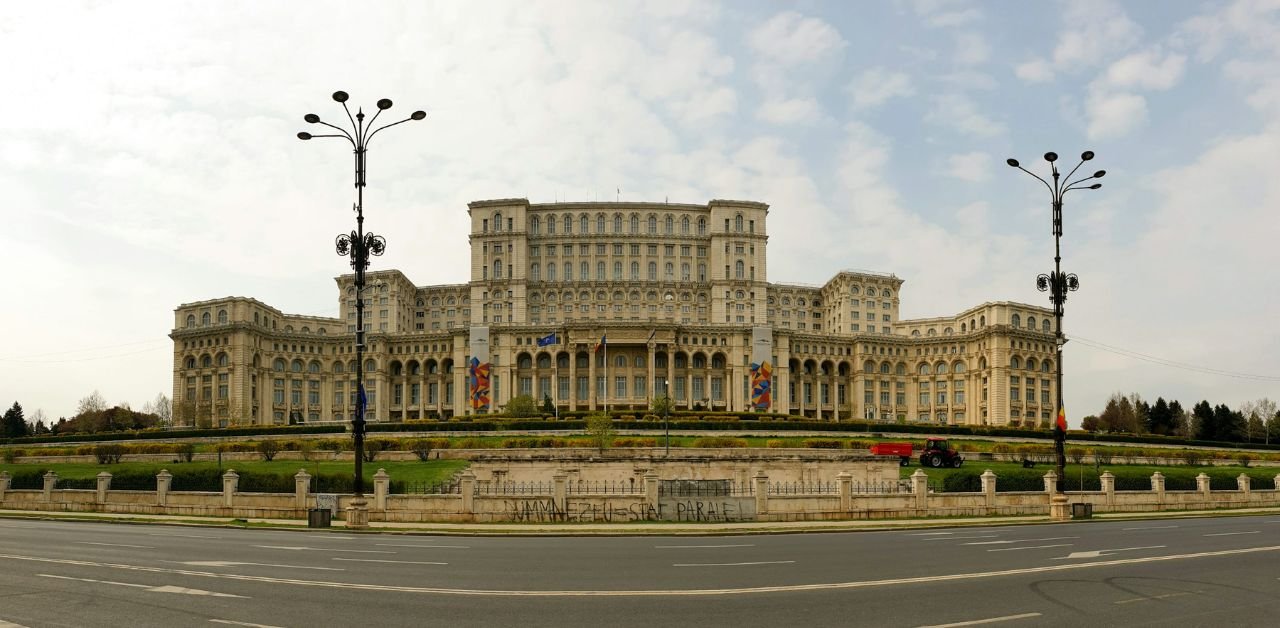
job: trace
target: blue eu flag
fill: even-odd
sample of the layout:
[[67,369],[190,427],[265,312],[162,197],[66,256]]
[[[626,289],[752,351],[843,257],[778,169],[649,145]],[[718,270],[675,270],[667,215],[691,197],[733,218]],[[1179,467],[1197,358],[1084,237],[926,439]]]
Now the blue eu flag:
[[557,334],[554,332],[546,336],[537,339],[537,346],[541,347],[551,345],[558,344]]

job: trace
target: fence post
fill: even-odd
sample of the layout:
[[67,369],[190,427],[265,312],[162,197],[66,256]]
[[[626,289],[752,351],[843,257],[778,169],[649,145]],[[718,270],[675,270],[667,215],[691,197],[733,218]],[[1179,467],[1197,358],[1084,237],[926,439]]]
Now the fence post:
[[1275,486],[1274,484],[1274,486],[1276,490],[1280,490],[1280,474],[1277,474],[1274,479]]
[[1201,494],[1202,499],[1207,502],[1209,500],[1211,488],[1210,483],[1210,477],[1206,474],[1202,472],[1196,477],[1197,489]]
[[167,495],[171,487],[173,475],[164,468],[156,475],[157,489],[157,503],[161,506],[165,506],[167,502]]
[[298,473],[294,475],[295,481],[295,504],[297,508],[304,509],[307,507],[310,485],[311,475],[306,472],[305,469],[300,469]]
[[460,480],[462,499],[462,514],[467,515],[473,514],[473,509],[476,481],[476,477],[473,472],[467,470],[460,476]]
[[0,501],[4,500],[6,491],[8,490],[11,484],[11,478],[8,472],[0,471]]
[[1057,475],[1056,470],[1050,470],[1043,476],[1044,484],[1044,491],[1052,496],[1056,491]]
[[553,474],[553,500],[563,519],[563,513],[567,512],[567,475],[562,473]]
[[845,471],[840,473],[836,476],[839,485],[840,507],[842,511],[847,512],[852,510],[852,476],[849,472]]
[[380,468],[374,476],[373,482],[374,484],[374,509],[385,511],[386,507],[389,490],[390,477],[385,470]]
[[916,508],[922,510],[928,509],[928,475],[921,469],[917,469],[910,478],[912,483],[913,492],[916,499]]
[[762,469],[758,469],[752,477],[754,484],[757,516],[768,513],[768,477]]
[[1105,494],[1106,504],[1109,505],[1114,505],[1115,501],[1115,476],[1110,471],[1106,471],[1100,476],[1101,488]]
[[1157,498],[1157,502],[1162,504],[1164,502],[1165,484],[1165,478],[1161,472],[1157,471],[1152,475],[1151,479],[1152,491],[1155,492]]
[[223,483],[223,503],[225,507],[230,508],[233,506],[233,497],[238,488],[238,483],[239,475],[233,470],[229,470],[222,475]]
[[656,472],[650,471],[643,476],[645,497],[647,506],[653,513],[657,513],[659,520],[661,517],[658,511],[659,507],[659,477]]
[[104,471],[96,475],[96,491],[95,502],[101,504],[106,502],[107,494],[109,490],[112,477],[111,473]]
[[1237,477],[1238,490],[1242,492],[1247,496],[1251,490],[1251,477],[1243,473]]
[[43,477],[44,482],[43,487],[43,499],[46,503],[52,501],[52,492],[56,485],[58,478],[58,474],[53,471],[48,471]]
[[985,504],[987,508],[993,508],[995,505],[995,498],[997,477],[991,469],[986,469],[980,477],[981,483],[981,489],[985,497]]

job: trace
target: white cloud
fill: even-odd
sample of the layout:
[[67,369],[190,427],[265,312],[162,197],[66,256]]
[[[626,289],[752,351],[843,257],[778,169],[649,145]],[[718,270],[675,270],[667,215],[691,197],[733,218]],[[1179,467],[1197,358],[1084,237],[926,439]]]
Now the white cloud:
[[953,27],[969,24],[982,18],[982,12],[974,3],[968,0],[910,0],[912,8],[917,16],[924,20],[927,25],[934,27]]
[[1054,76],[1054,71],[1052,66],[1049,62],[1042,58],[1037,57],[1016,66],[1015,71],[1015,75],[1024,81],[1031,83],[1037,83],[1046,82],[1052,80]]
[[1056,72],[1078,72],[1098,65],[1138,44],[1143,34],[1143,29],[1127,15],[1122,6],[1110,0],[1078,0],[1061,4],[1063,11],[1060,21],[1063,27],[1049,61],[1038,55],[1016,66],[1015,73],[1022,80],[1033,83],[1051,80]]
[[977,151],[968,153],[949,155],[942,173],[946,176],[974,183],[986,181],[990,175],[990,167],[992,163],[992,157],[988,153]]
[[1101,80],[1107,86],[1122,89],[1141,89],[1166,90],[1177,84],[1182,79],[1186,56],[1174,53],[1164,55],[1157,49],[1149,49],[1126,56],[1111,64],[1105,71]]
[[962,94],[953,93],[943,95],[934,99],[933,107],[926,116],[926,120],[939,126],[973,136],[986,138],[1004,134],[1005,127],[984,114],[970,98]]
[[1085,107],[1088,118],[1088,137],[1093,140],[1111,139],[1125,135],[1145,123],[1147,119],[1147,110],[1146,101],[1143,96],[1126,92],[1114,93],[1099,92],[1091,95],[1088,99]]
[[796,98],[783,100],[768,100],[759,107],[756,113],[757,118],[776,125],[784,125],[815,122],[821,115],[821,110],[816,100],[809,98]]
[[749,33],[748,42],[761,59],[770,64],[784,67],[821,61],[841,51],[847,44],[835,27],[820,19],[806,16],[788,10],[775,15]]
[[952,60],[961,65],[969,66],[983,64],[989,59],[991,51],[990,46],[984,37],[976,32],[959,33],[956,37],[956,50]]
[[878,107],[893,98],[910,96],[915,93],[911,78],[906,73],[894,72],[879,66],[868,69],[853,80],[847,88],[851,95],[853,104],[856,108],[867,108]]

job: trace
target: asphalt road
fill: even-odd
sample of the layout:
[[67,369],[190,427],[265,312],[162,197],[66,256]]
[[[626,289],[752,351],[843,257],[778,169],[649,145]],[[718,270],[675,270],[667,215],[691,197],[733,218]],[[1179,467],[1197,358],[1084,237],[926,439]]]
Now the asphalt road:
[[823,626],[1273,626],[1280,618],[1280,516],[1261,516],[845,533],[715,537],[445,537],[18,520],[0,520],[0,626],[399,626]]

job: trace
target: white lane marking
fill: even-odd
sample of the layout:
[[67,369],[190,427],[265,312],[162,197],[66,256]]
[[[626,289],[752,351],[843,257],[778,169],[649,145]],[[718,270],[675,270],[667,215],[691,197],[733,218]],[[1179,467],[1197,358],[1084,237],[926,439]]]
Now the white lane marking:
[[655,549],[685,549],[708,548],[728,548],[751,547],[755,547],[755,544],[727,544],[723,545],[664,545],[654,546]]
[[301,569],[335,571],[345,571],[344,569],[328,567],[257,563],[251,562],[217,561],[163,561],[190,566],[213,567],[250,566],[257,566],[279,568]]
[[926,542],[933,541],[942,541],[976,539],[991,538],[995,538],[999,536],[998,534],[993,534],[989,535],[961,536],[942,537],[921,539],[921,540]]
[[1166,526],[1157,526],[1139,527],[1135,527],[1123,528],[1122,531],[1134,531],[1149,530],[1168,529],[1172,529],[1177,528],[1180,526],[1172,525],[1168,525]]
[[268,549],[273,549],[297,551],[312,551],[333,552],[356,553],[391,554],[397,554],[393,551],[371,550],[334,549],[328,548],[315,548],[303,546],[283,546],[261,545],[254,545],[253,547]]
[[964,543],[961,545],[982,545],[1005,544],[1009,544],[1027,542],[1050,541],[1055,540],[1078,539],[1080,537],[1072,536],[1067,537],[1051,537],[1032,539],[1010,540],[987,541]]
[[955,532],[922,532],[920,533],[911,533],[907,536],[926,536],[947,535],[951,535]]
[[380,559],[360,559],[335,557],[331,560],[339,561],[356,562],[387,563],[394,564],[438,565],[449,565],[445,562],[417,561],[403,561]]
[[0,619],[0,628],[28,628],[19,624],[8,622]]
[[1061,560],[1081,558],[1095,558],[1105,556],[1109,556],[1116,552],[1166,548],[1162,545],[1160,546],[1150,546],[1123,548],[1096,550],[1076,552],[1064,557],[1056,557],[1052,560]]
[[781,564],[791,564],[797,562],[792,560],[786,561],[773,561],[751,562],[722,563],[704,564],[673,564],[674,567],[704,567],[727,566],[745,566],[758,565]]
[[176,534],[148,533],[147,536],[162,537],[188,538],[201,539],[219,539],[223,537],[217,536],[196,535]]
[[1216,533],[1204,534],[1203,536],[1207,537],[1224,536],[1237,535],[1254,534],[1262,532],[1260,531],[1242,531],[1240,532],[1232,532]]
[[102,546],[134,548],[147,549],[154,549],[154,547],[150,546],[135,545],[110,543],[94,542],[74,542],[79,544]]
[[358,537],[345,536],[325,535],[321,535],[307,535],[307,538],[312,539],[322,539],[327,540],[331,539],[336,540],[353,540]]
[[243,626],[251,628],[283,628],[278,626],[267,625],[219,619],[210,619],[210,623],[215,623],[239,626]]
[[434,548],[457,549],[469,549],[469,546],[451,545],[414,544],[387,544],[379,543],[374,546],[385,547],[421,548]]
[[72,577],[47,574],[36,574],[40,577],[96,583],[139,588],[152,592],[185,594],[192,595],[249,599],[244,596],[207,591],[169,585],[155,586],[151,585]]
[[1165,599],[1175,597],[1200,593],[1201,592],[1185,591],[1181,592],[1171,593],[1146,597],[1134,598],[1116,601],[1115,604],[1124,604],[1136,602],[1156,600]]
[[993,623],[1041,616],[1041,613],[1035,612],[1029,613],[975,620],[945,624],[922,626],[918,628],[952,628]]
[[1078,563],[1059,564],[985,572],[972,572],[865,581],[770,586],[730,589],[636,590],[492,590],[458,589],[353,583],[341,581],[317,581],[177,569],[160,567],[7,554],[0,554],[0,559],[188,576],[336,589],[488,597],[696,597],[811,591],[858,589],[899,585],[944,582],[1059,572],[1098,567],[1105,567],[1273,552],[1280,552],[1280,545],[1267,546]]
[[987,552],[1000,552],[1050,548],[1072,546],[1073,544],[1068,543],[1066,544],[1055,544],[1032,546],[1026,546],[1007,548],[1002,548],[988,549]]

